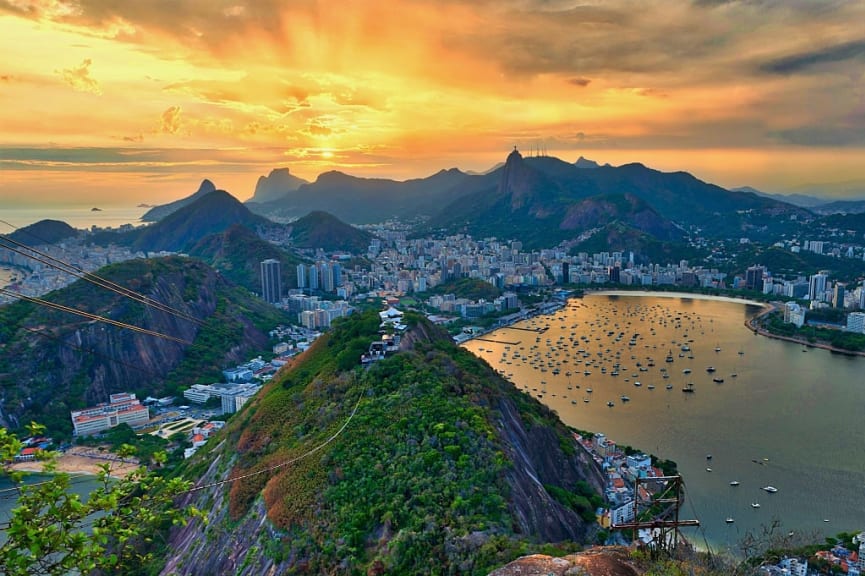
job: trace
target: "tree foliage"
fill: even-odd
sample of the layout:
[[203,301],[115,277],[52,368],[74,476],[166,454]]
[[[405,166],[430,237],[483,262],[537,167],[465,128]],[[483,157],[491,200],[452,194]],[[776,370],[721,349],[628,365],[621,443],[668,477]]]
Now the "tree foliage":
[[[88,574],[132,574],[151,563],[153,553],[150,539],[157,529],[173,524],[183,523],[191,516],[201,515],[193,508],[178,508],[173,505],[173,498],[189,488],[190,484],[178,478],[168,479],[144,466],[119,479],[112,478],[112,464],[108,461],[100,467],[95,488],[85,500],[71,490],[72,480],[70,474],[56,473],[43,483],[25,484],[23,473],[11,470],[9,464],[22,448],[22,442],[4,428],[0,428],[0,455],[4,463],[2,473],[11,480],[19,496],[3,534],[5,539],[0,546],[0,573],[9,576]],[[39,456],[46,461],[46,471],[55,472],[54,454],[43,452]],[[132,446],[124,445],[117,451],[120,458],[132,456]],[[165,463],[165,453],[155,453],[152,464],[157,467]],[[45,429],[32,423],[28,430],[35,436]]]

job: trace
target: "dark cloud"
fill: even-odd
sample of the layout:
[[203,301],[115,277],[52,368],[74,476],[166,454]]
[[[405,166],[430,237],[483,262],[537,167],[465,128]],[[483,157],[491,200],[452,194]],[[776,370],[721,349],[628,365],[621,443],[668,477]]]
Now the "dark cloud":
[[258,148],[255,155],[251,155],[230,150],[198,149],[187,148],[181,149],[168,148],[88,147],[67,148],[55,147],[0,147],[0,170],[31,171],[115,172],[158,173],[180,173],[189,172],[190,166],[205,165],[209,172],[230,172],[247,170],[251,167],[268,166],[283,157],[283,148]]
[[586,87],[591,83],[591,79],[582,77],[576,77],[568,79],[568,83],[581,87]]
[[780,58],[765,63],[760,67],[763,72],[775,74],[788,75],[806,71],[813,68],[818,68],[824,65],[852,60],[865,59],[865,40],[858,40]]
[[771,132],[769,136],[785,143],[801,146],[822,147],[860,147],[865,146],[865,127],[852,125],[844,126],[810,125],[787,130]]

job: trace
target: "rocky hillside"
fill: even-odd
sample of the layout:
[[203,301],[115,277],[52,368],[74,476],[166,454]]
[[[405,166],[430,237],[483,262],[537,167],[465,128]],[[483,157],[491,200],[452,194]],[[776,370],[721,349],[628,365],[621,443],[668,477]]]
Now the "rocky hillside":
[[203,484],[243,476],[238,480],[191,493],[186,500],[209,511],[207,526],[195,521],[171,533],[164,574],[232,574],[245,575],[298,573],[389,574],[484,574],[551,541],[571,550],[592,539],[595,507],[603,478],[594,463],[575,444],[570,432],[549,409],[503,380],[486,363],[454,345],[446,334],[420,317],[407,317],[411,330],[403,338],[400,352],[363,370],[357,361],[372,340],[379,338],[379,317],[372,311],[342,320],[289,368],[284,370],[191,461],[185,475]]
[[258,180],[255,189],[253,197],[247,201],[250,203],[264,203],[278,200],[295,190],[304,184],[308,184],[307,181],[291,174],[289,168],[278,168],[273,170],[266,176],[261,176]]
[[146,260],[133,260],[100,269],[100,276],[178,310],[196,321],[168,313],[82,281],[45,296],[46,300],[174,337],[191,344],[167,340],[25,302],[0,307],[0,424],[14,428],[34,420],[49,426],[51,432],[62,436],[71,433],[69,410],[107,401],[109,394],[122,391],[136,392],[142,397],[176,393],[178,386],[219,380],[221,369],[268,348],[267,330],[286,319],[278,310],[252,297],[247,291],[231,284],[202,262],[180,258],[162,258]]

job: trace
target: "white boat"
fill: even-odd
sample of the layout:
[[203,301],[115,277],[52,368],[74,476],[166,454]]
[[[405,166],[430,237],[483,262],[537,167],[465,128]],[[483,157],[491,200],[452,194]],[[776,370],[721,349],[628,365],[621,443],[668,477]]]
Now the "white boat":
[[725,521],[727,524],[731,524],[734,523],[734,519],[731,517],[727,517],[725,520]]
[[760,508],[760,504],[755,502],[751,504],[751,507],[755,509]]
[[731,487],[732,486],[735,487],[740,485],[740,482],[735,480],[729,483]]
[[770,485],[768,485],[762,488],[762,489],[768,493],[774,493],[778,492],[778,489]]

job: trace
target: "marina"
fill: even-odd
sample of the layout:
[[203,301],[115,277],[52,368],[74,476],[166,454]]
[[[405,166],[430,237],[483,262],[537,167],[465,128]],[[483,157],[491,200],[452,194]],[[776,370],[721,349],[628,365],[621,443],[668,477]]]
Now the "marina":
[[[860,529],[865,509],[861,496],[865,481],[865,447],[856,439],[861,406],[865,405],[865,389],[860,385],[862,360],[817,350],[805,356],[798,345],[754,335],[743,322],[760,311],[759,306],[734,302],[642,295],[588,295],[551,314],[522,321],[518,328],[550,327],[538,338],[504,349],[494,344],[469,341],[464,345],[482,357],[520,389],[554,409],[566,424],[578,429],[604,433],[609,439],[676,461],[687,485],[689,513],[701,519],[706,539],[713,547],[732,548],[750,531],[757,531],[777,518],[786,531],[814,531],[817,535]],[[512,341],[512,326],[487,334],[486,338]],[[707,474],[707,454],[711,454],[711,474]],[[826,487],[815,495],[814,486]]]

